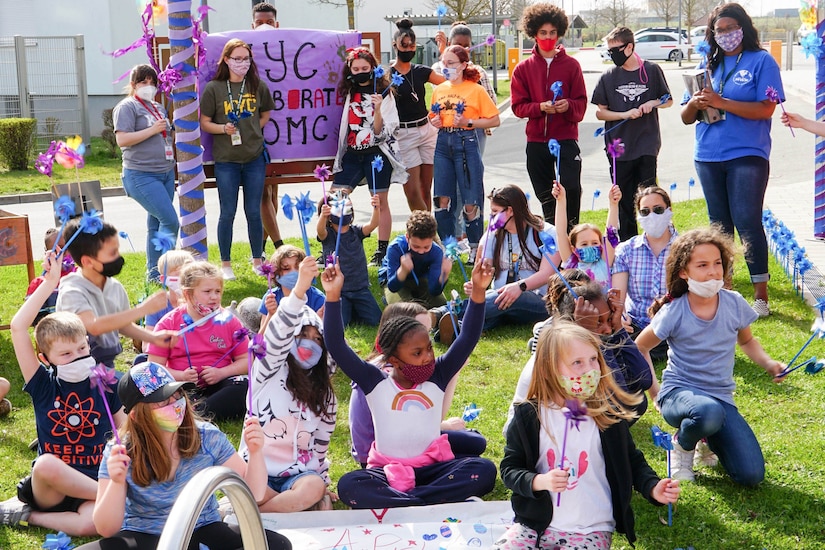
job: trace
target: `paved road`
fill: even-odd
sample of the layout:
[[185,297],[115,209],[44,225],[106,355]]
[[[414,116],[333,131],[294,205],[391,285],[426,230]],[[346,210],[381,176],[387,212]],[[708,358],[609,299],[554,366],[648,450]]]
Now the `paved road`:
[[[778,121],[778,109],[773,133],[772,173],[766,203],[796,232],[815,264],[825,268],[825,245],[808,239],[812,235],[813,191],[813,156],[814,138],[809,134],[798,131],[795,139]],[[502,125],[488,141],[485,157],[485,186],[488,190],[509,183],[517,184],[530,193],[531,188],[525,167],[525,152],[524,123],[505,108],[502,113]],[[673,194],[676,201],[688,199],[688,180],[695,177],[692,158],[693,148],[693,128],[681,124],[678,105],[660,112],[663,140],[663,145],[659,158],[660,185],[667,189],[675,182],[677,186]],[[594,190],[603,191],[595,203],[596,208],[606,208],[606,192],[610,183],[602,139],[591,137],[600,124],[595,117],[595,109],[590,106],[580,127],[580,144],[583,160],[583,211],[592,208]],[[794,60],[795,70],[782,72],[788,98],[787,109],[813,116],[813,63],[798,52]],[[121,230],[128,232],[138,250],[144,250],[145,215],[137,204],[126,197],[104,198],[104,215]],[[36,258],[42,248],[42,234],[52,223],[51,203],[31,203],[3,207],[12,212],[29,215]],[[587,88],[590,94],[605,66],[594,51],[581,51],[576,55],[584,70]],[[389,192],[394,229],[401,230],[409,212],[402,190],[396,187]],[[216,243],[217,207],[217,190],[209,189],[206,193],[208,243]],[[689,64],[680,69],[675,63],[664,63],[665,74],[677,103],[684,89],[681,74]],[[367,222],[367,189],[358,189],[354,195],[357,221]],[[315,183],[281,186],[280,192],[296,193],[311,189],[314,196],[320,196],[320,186]],[[296,237],[300,235],[298,224],[279,216],[279,222],[284,237]],[[244,217],[240,209],[235,224],[235,241],[247,241]],[[690,191],[691,199],[701,195],[699,181]],[[533,211],[540,211],[538,200],[531,198]]]

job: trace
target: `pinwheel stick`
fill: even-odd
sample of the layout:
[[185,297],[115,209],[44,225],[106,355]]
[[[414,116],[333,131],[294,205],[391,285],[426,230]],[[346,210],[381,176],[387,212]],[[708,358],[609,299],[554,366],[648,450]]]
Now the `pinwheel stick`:
[[307,232],[302,213],[298,212],[298,217],[301,231],[305,252],[307,256],[311,256],[311,252]]
[[555,272],[559,277],[570,293],[574,300],[577,300],[579,296],[577,294],[563,275],[562,275],[552,259],[551,255],[545,250],[543,252],[547,258],[549,263]]
[[816,338],[820,336],[820,331],[817,329],[815,329],[812,334],[806,342],[788,363],[786,368],[776,376],[777,378],[785,376],[794,370],[796,370],[791,368],[797,359],[812,342]]
[[[570,424],[570,420],[565,419],[565,425],[562,446],[561,453],[559,461],[559,468],[562,469],[564,468],[564,464],[566,449],[567,438]],[[561,492],[557,493],[557,507],[560,506]]]
[[467,276],[466,270],[460,257],[456,260],[459,266],[465,283],[470,281],[469,280],[468,275]]
[[219,308],[198,320],[180,329],[176,335],[176,336],[180,337],[187,333],[204,324],[212,319],[222,312],[234,315],[234,311],[237,306],[237,301],[233,300],[228,308],[225,309]]

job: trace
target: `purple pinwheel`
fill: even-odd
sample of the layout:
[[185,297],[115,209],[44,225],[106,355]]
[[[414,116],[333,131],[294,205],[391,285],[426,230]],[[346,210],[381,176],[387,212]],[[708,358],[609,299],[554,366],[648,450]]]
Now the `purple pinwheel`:
[[112,430],[114,433],[117,443],[121,444],[118,432],[117,426],[114,420],[108,400],[105,393],[113,393],[112,387],[117,385],[117,381],[114,369],[110,369],[100,363],[91,369],[90,378],[90,383],[92,387],[98,390],[108,416]]
[[61,250],[62,255],[69,247],[74,240],[82,233],[91,234],[91,235],[96,234],[102,229],[103,225],[101,218],[102,213],[94,209],[92,209],[83,213],[78,224],[78,228]]
[[248,348],[248,404],[248,415],[252,417],[253,411],[252,403],[253,385],[253,359],[263,360],[266,355],[266,342],[264,338],[261,334],[254,334],[252,341]]
[[[782,110],[783,114],[787,114],[787,113],[784,107],[784,100],[781,98],[778,90],[772,86],[768,86],[765,93],[766,97],[771,101],[778,104]],[[793,137],[795,137],[795,133],[792,126],[788,126],[790,130]]]
[[[587,407],[585,403],[575,399],[566,399],[562,411],[566,419],[561,452],[559,463],[559,468],[563,469],[564,467],[568,430],[571,426],[580,432],[579,424],[587,418]],[[560,505],[561,492],[557,494],[557,506]]]
[[617,159],[623,155],[625,151],[625,147],[623,142],[618,138],[611,141],[607,146],[607,153],[611,156],[613,163],[613,180],[612,185],[616,186],[617,183],[616,178],[616,171],[617,173],[616,165]]
[[554,105],[558,98],[562,97],[563,85],[562,81],[555,81],[550,87],[551,92],[553,93],[553,97],[552,102]]
[[578,299],[578,296],[564,276],[561,274],[552,258],[552,256],[556,254],[558,250],[557,244],[554,236],[548,232],[545,231],[541,231],[538,236],[543,243],[539,250],[545,255],[548,262],[564,284],[574,300]]
[[560,167],[560,143],[555,139],[550,139],[548,143],[548,148],[550,153],[555,159],[555,164],[556,180],[561,184]]
[[332,175],[329,167],[325,164],[321,165],[316,165],[314,172],[315,177],[320,180],[322,184],[322,188],[324,204],[327,205],[327,194],[325,186],[325,181]]
[[620,240],[617,228],[614,226],[608,226],[606,229],[606,239],[609,244],[614,248],[619,244]]
[[[658,426],[655,425],[651,427],[652,438],[654,445],[667,451],[667,477],[671,478],[671,452],[673,449],[673,444],[671,435],[661,430]],[[672,526],[672,504],[668,502],[668,526]]]
[[478,44],[474,45],[469,48],[470,51],[485,47],[493,46],[496,41],[495,35],[491,34],[486,37],[484,41]]
[[56,534],[51,533],[46,536],[45,541],[41,547],[41,548],[49,550],[71,550],[75,548],[75,545],[71,543],[71,538],[64,531],[60,531]]
[[475,403],[471,403],[466,405],[462,414],[462,418],[465,422],[469,422],[477,419],[482,409],[478,407]]
[[234,344],[211,366],[215,367],[219,367],[220,363],[225,359],[230,356],[233,351],[244,341],[248,341],[250,332],[247,328],[241,327],[233,332],[233,340]]
[[492,239],[489,234],[494,233],[505,226],[508,220],[503,211],[500,211],[496,214],[491,214],[491,216],[487,231],[489,233],[486,238],[482,252],[482,261],[486,258],[487,246]]
[[272,263],[267,261],[262,261],[260,268],[260,275],[267,277],[268,288],[271,293],[272,287],[271,283],[272,281],[272,277],[275,271],[275,267]]
[[124,239],[128,242],[132,251],[132,252],[136,252],[135,248],[127,232],[123,231],[119,231],[119,236]]
[[374,78],[373,79],[374,89],[373,94],[377,93],[377,81],[383,78],[385,74],[385,69],[380,64],[374,68],[373,73]]
[[454,236],[449,236],[443,240],[443,243],[446,256],[455,262],[457,262],[460,267],[465,283],[469,281],[461,256],[461,251],[459,248],[458,242]]
[[373,195],[377,193],[377,184],[376,182],[377,178],[377,174],[383,170],[384,164],[384,160],[383,155],[379,154],[374,157],[371,163],[372,174],[373,184]]
[[52,140],[49,147],[45,153],[40,153],[35,163],[35,167],[38,172],[51,178],[55,156],[58,150],[58,142]]

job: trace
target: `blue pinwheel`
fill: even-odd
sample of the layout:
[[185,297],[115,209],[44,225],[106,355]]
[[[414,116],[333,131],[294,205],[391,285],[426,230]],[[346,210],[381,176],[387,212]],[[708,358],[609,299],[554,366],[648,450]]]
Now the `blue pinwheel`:
[[436,15],[438,19],[438,29],[440,32],[441,28],[441,25],[442,19],[447,13],[447,7],[443,4],[442,4],[437,7],[436,11]]
[[377,93],[377,82],[384,77],[385,73],[385,69],[380,64],[374,68],[373,73],[374,78],[373,79],[374,88],[373,93]]
[[455,262],[457,262],[460,267],[464,281],[464,282],[468,282],[469,280],[465,270],[461,256],[461,251],[457,239],[453,236],[449,236],[443,240],[445,255]]
[[825,54],[825,49],[823,46],[823,41],[817,32],[812,32],[803,38],[800,43],[807,59],[811,55],[818,59],[822,58]]
[[[600,127],[595,130],[593,135],[597,138],[604,135],[614,130],[627,122],[634,119],[625,119],[610,127],[611,128]],[[669,94],[663,94],[659,99],[659,103],[656,107],[663,105],[669,101],[673,97]]]
[[[155,250],[159,252],[162,255],[175,248],[175,238],[171,235],[159,230],[154,233],[154,235],[151,240]],[[168,262],[164,262],[164,268],[163,279],[161,284],[164,291],[167,287],[166,278],[167,280],[167,270]]]
[[552,103],[555,104],[556,100],[562,97],[563,85],[562,81],[557,80],[549,87],[553,95]]
[[312,202],[309,196],[310,192],[309,191],[294,198],[288,195],[284,195],[281,202],[283,213],[289,220],[293,220],[293,208],[297,211],[305,252],[308,257],[311,253],[306,227],[306,224],[310,221],[315,211],[315,206]]
[[561,184],[560,166],[560,158],[561,152],[560,143],[555,139],[550,139],[548,143],[548,148],[550,153],[555,159],[555,164],[556,180]]
[[78,228],[65,245],[61,251],[61,255],[65,252],[78,236],[82,233],[93,235],[98,233],[102,229],[103,225],[102,218],[101,220],[102,213],[94,209],[91,209],[83,213],[78,224]]
[[465,112],[466,106],[464,101],[458,101],[455,105],[454,110],[456,114],[460,116],[461,115]]
[[564,284],[574,300],[578,299],[578,296],[564,276],[561,274],[552,258],[558,250],[555,237],[548,232],[542,230],[539,234],[540,239],[543,243],[539,250],[546,256],[548,262]]
[[474,402],[473,402],[465,406],[462,416],[462,418],[465,422],[469,422],[477,419],[482,409],[478,407]]
[[691,190],[695,185],[695,179],[691,177],[688,181],[688,200],[690,200],[691,196]]
[[[71,550],[75,548],[75,545],[71,543],[71,538],[64,532],[61,531],[56,534],[51,533],[47,535],[45,541],[41,547],[41,548],[49,550]],[[118,430],[114,430],[116,434]]]
[[[591,205],[591,210],[595,210],[595,201],[600,197],[601,193],[600,189],[596,189],[595,191],[594,189]],[[614,173],[615,175],[615,170]]]
[[391,76],[391,85],[382,92],[382,96],[386,96],[390,91],[393,87],[396,88],[400,87],[404,81],[404,76],[397,72],[393,72]]
[[[671,452],[673,449],[672,437],[667,433],[662,431],[659,427],[654,425],[651,428],[652,437],[654,445],[666,450],[667,456],[667,477],[671,478]],[[672,503],[668,503],[668,526],[672,526]]]
[[372,175],[373,183],[372,181],[373,194],[377,194],[377,174],[383,170],[384,164],[384,160],[383,155],[379,154],[374,157],[371,163]]

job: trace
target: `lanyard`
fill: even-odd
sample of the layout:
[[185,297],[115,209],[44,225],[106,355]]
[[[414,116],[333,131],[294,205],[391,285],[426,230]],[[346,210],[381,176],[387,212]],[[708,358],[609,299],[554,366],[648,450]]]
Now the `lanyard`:
[[721,80],[720,85],[719,95],[722,96],[724,89],[726,83],[735,72],[742,57],[743,52],[740,52],[737,57],[736,63],[731,71],[724,75],[725,67],[724,55],[721,62],[721,69],[724,76]]
[[521,252],[517,255],[513,255],[512,242],[512,233],[507,232],[508,240],[508,252],[510,260],[510,269],[517,280],[519,271],[519,265],[521,256]]
[[227,79],[226,83],[227,87],[227,91],[230,105],[232,111],[239,120],[240,118],[240,101],[243,97],[245,85],[245,79],[242,81],[239,93],[239,100],[237,104],[235,102],[232,94],[229,80]]
[[[137,101],[153,116],[158,120],[163,120],[164,117],[161,115],[159,111],[151,101],[148,106],[140,97],[134,96]],[[166,129],[161,133],[165,141],[167,134]]]

